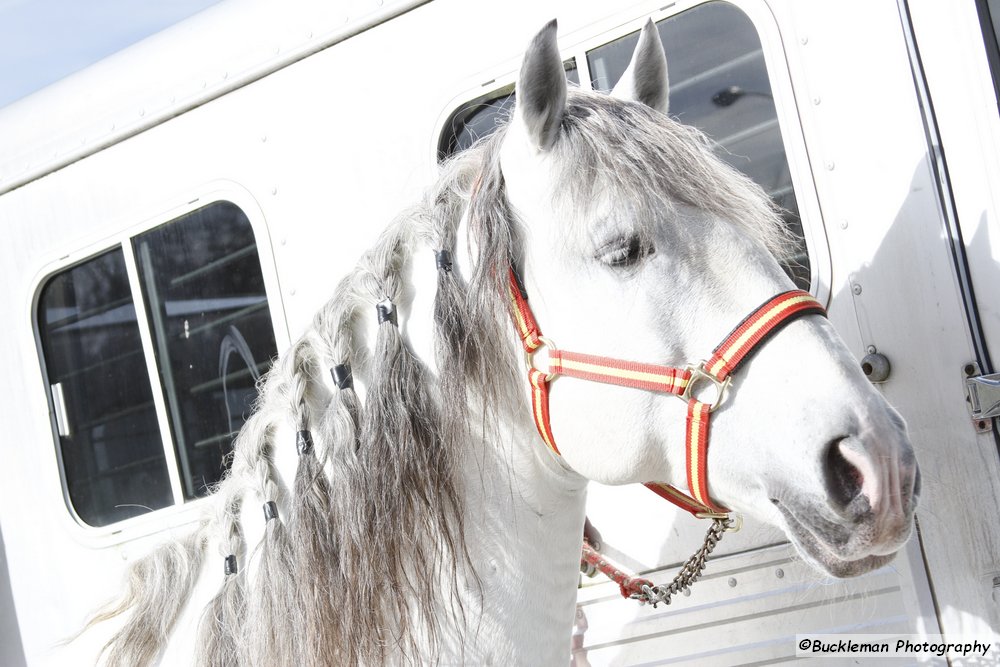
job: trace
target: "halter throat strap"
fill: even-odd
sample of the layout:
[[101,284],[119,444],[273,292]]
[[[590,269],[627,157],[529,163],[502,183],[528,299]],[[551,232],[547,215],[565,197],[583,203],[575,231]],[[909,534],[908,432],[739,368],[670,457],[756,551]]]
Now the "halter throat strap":
[[[561,457],[552,432],[549,411],[549,394],[551,382],[561,376],[675,395],[687,402],[686,437],[686,463],[689,494],[665,483],[647,482],[645,486],[661,497],[699,518],[723,518],[730,512],[710,499],[707,475],[707,454],[710,416],[726,399],[729,392],[732,374],[772,336],[795,319],[810,314],[826,315],[825,308],[806,291],[793,290],[781,293],[769,299],[743,319],[712,352],[707,361],[678,368],[561,350],[542,334],[529,305],[526,291],[513,268],[509,272],[508,289],[513,318],[525,355],[531,392],[533,417],[540,436],[550,450]],[[548,369],[544,372],[535,366],[534,355],[544,347],[548,353]],[[711,402],[698,400],[703,383],[715,384],[715,396]]]

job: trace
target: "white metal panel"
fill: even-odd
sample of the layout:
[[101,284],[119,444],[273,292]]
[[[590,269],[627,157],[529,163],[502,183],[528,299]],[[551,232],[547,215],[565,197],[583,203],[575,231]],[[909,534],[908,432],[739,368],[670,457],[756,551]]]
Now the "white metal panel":
[[[851,581],[826,580],[802,562],[790,546],[785,545],[714,559],[710,572],[685,596],[678,596],[671,604],[653,609],[622,600],[615,584],[608,583],[583,590],[578,603],[587,622],[581,647],[574,652],[592,665],[660,665],[666,664],[727,666],[737,665],[770,664],[795,660],[795,634],[845,634],[914,633],[915,599],[911,597],[909,561],[904,555],[893,567],[883,568]],[[661,569],[646,575],[656,581],[669,581],[676,569]],[[802,664],[811,664],[815,659],[802,659]]]
[[889,356],[893,372],[882,390],[907,420],[924,479],[918,521],[942,628],[946,635],[995,637],[1000,620],[992,582],[1000,553],[1000,524],[979,519],[984,511],[993,514],[1000,505],[1000,466],[992,437],[978,434],[970,422],[965,402],[962,369],[974,356],[946,233],[902,23],[895,2],[813,2],[772,3],[784,33],[798,98],[812,100],[811,105],[800,104],[801,120],[811,152],[816,183],[827,226],[835,276],[831,315],[859,357],[870,345]]
[[941,140],[956,211],[988,352],[994,363],[1000,360],[1000,188],[1000,116],[975,3],[970,1],[946,7],[940,3],[914,0],[908,3],[923,67]]
[[144,40],[34,94],[0,110],[0,125],[6,129],[0,136],[0,193],[9,190],[253,81],[339,41],[419,5],[428,0],[347,0],[335,3],[312,0],[287,0],[281,4],[262,0],[227,0]]

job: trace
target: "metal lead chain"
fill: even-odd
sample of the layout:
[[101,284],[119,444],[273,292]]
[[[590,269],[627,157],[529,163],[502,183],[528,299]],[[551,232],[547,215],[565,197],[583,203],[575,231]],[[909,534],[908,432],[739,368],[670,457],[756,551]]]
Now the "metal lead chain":
[[734,526],[734,519],[728,518],[714,518],[706,534],[703,545],[685,562],[678,573],[670,583],[665,586],[642,586],[642,592],[629,596],[641,603],[650,603],[655,609],[659,603],[669,605],[673,596],[690,588],[700,577],[705,567],[707,559],[727,530]]

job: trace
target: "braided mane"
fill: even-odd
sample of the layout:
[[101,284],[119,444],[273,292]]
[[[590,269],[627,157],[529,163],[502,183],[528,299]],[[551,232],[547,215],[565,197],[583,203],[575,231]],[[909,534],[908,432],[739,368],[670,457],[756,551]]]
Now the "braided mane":
[[[126,622],[104,647],[108,665],[149,664],[160,654],[206,563],[223,575],[220,588],[202,615],[197,662],[209,665],[293,665],[376,664],[433,660],[442,646],[475,631],[478,613],[462,602],[479,584],[466,538],[464,468],[497,452],[468,447],[487,440],[510,415],[528,414],[520,390],[511,340],[508,305],[502,295],[508,267],[521,255],[520,228],[506,201],[498,156],[506,129],[501,130],[448,162],[422,202],[400,215],[339,285],[302,336],[262,380],[256,409],[235,441],[232,466],[215,491],[212,513],[185,539],[165,545],[131,565],[124,599],[95,614],[89,625],[129,612]],[[639,212],[682,204],[701,206],[742,226],[780,253],[785,229],[756,184],[717,162],[705,137],[639,105],[572,90],[557,157],[565,167],[564,205],[581,205],[602,188]],[[401,331],[408,313],[405,279],[414,262],[433,262],[432,250],[456,253],[462,221],[468,224],[469,249],[474,266],[467,277],[447,268],[439,269],[433,309],[435,359],[425,364],[412,353]],[[276,474],[275,453],[299,444],[298,468],[290,487]],[[387,301],[399,310],[399,327],[389,321],[379,324],[373,341],[365,340],[379,305]],[[249,544],[247,525],[261,522],[261,506],[267,517],[259,544]],[[329,373],[339,366],[350,367],[355,383],[334,384]]]

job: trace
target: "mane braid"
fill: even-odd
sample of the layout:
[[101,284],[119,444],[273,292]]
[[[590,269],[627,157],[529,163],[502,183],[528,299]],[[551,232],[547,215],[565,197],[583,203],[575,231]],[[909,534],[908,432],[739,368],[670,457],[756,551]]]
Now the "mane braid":
[[135,606],[136,611],[103,647],[101,653],[106,655],[105,664],[111,666],[122,666],[151,663],[161,651],[197,580],[205,550],[208,524],[204,522],[187,536],[175,542],[167,542],[135,563],[130,569],[125,593],[121,600],[96,613],[76,636],[66,639],[65,644],[96,624],[115,617]]
[[345,586],[339,577],[339,547],[331,522],[335,515],[330,484],[317,455],[311,434],[306,395],[301,395],[299,404],[298,433],[311,446],[299,448],[299,461],[294,480],[290,532],[294,564],[292,571],[297,573],[296,604],[300,620],[293,611],[291,621],[300,635],[298,664],[310,667],[337,664],[339,639],[344,631],[339,627],[340,617],[334,590]]
[[[245,663],[241,658],[243,645],[240,635],[244,623],[247,603],[246,596],[246,570],[238,565],[244,550],[243,530],[238,519],[242,503],[242,497],[235,494],[224,494],[219,506],[221,515],[218,520],[223,532],[219,550],[226,562],[224,577],[221,589],[206,607],[201,619],[198,643],[199,648],[195,663],[199,665],[218,667],[234,667]],[[236,572],[231,572],[230,559],[237,568]],[[127,651],[128,645],[122,645],[122,650]],[[148,664],[140,661],[131,664]],[[219,569],[224,564],[220,560]]]

